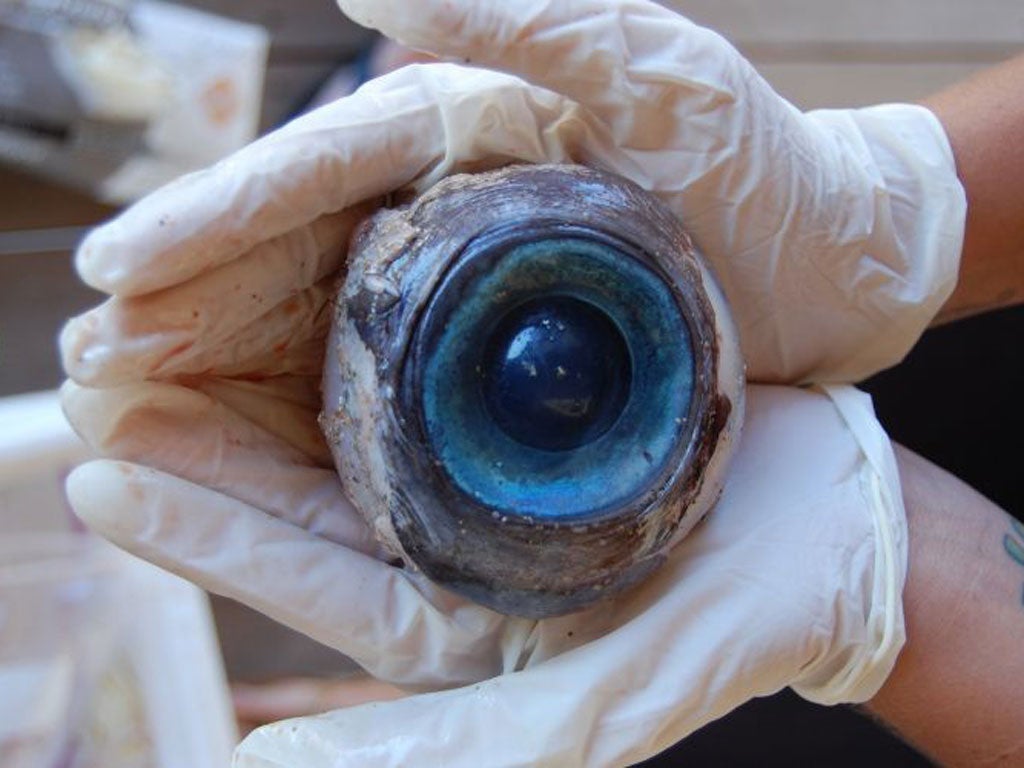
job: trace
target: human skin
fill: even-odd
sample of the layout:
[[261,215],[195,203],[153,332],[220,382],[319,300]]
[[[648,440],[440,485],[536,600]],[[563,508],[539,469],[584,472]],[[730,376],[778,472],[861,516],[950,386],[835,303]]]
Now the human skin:
[[909,572],[904,594],[907,642],[890,677],[866,708],[916,747],[944,766],[1024,766],[1024,654],[1021,649],[1024,621],[1024,527],[997,506],[952,475],[901,446],[895,446],[909,526]]
[[946,131],[953,149],[958,173],[966,191],[968,206],[965,235],[957,287],[940,312],[936,322],[945,322],[1024,301],[1024,100],[1021,96],[1021,84],[1024,80],[1024,54],[939,92],[921,102],[938,116]]
[[[996,505],[954,477],[904,448],[896,447],[909,528],[909,572],[904,597],[908,641],[890,678],[866,708],[939,763],[951,766],[1024,765],[1024,653],[1020,641],[1024,634],[1024,528]],[[937,319],[939,323],[1024,301],[1024,99],[1020,98],[1020,83],[1024,81],[1024,55],[940,92],[923,103],[938,116],[947,131],[969,204],[958,285]]]

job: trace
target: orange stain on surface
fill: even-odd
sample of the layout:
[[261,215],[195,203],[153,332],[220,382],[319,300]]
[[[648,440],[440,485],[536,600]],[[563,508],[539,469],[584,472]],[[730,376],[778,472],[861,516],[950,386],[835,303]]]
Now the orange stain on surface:
[[205,112],[211,123],[215,125],[222,126],[230,122],[238,112],[240,100],[234,84],[229,79],[223,77],[212,80],[201,93],[201,101]]

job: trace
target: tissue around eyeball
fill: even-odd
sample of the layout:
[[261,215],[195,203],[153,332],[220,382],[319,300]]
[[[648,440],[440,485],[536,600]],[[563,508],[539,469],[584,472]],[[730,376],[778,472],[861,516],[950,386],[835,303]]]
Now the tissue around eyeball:
[[[742,418],[743,372],[736,334],[720,291],[673,215],[640,189],[619,178],[574,166],[514,166],[494,172],[448,178],[405,207],[380,210],[355,237],[328,344],[321,422],[346,492],[388,550],[460,593],[509,614],[539,616],[572,611],[636,582],[662,561],[665,552],[709,510],[717,497]],[[693,407],[667,427],[656,419],[667,391],[649,383],[658,407],[631,404],[606,434],[565,443],[570,449],[544,452],[543,435],[528,445],[538,432],[492,429],[485,408],[465,404],[445,390],[473,390],[473,373],[459,362],[473,355],[493,324],[458,319],[478,305],[484,318],[492,305],[505,315],[537,289],[542,296],[564,293],[563,277],[598,276],[574,292],[598,304],[612,296],[610,312],[628,331],[631,352],[662,358],[672,341],[644,342],[645,325],[632,315],[654,317],[667,300],[650,275],[666,280],[685,315],[694,347]],[[563,263],[533,244],[529,237],[548,238],[575,259]],[[608,468],[575,460],[575,452],[613,460]],[[557,467],[574,463],[585,470],[562,482]],[[469,322],[469,343],[445,330]],[[477,294],[504,274],[494,300]],[[630,397],[644,391],[645,362]],[[630,284],[653,284],[635,301]],[[513,446],[510,454],[489,455],[495,445]],[[631,478],[644,475],[637,491],[630,491]],[[672,373],[670,353],[660,369]]]

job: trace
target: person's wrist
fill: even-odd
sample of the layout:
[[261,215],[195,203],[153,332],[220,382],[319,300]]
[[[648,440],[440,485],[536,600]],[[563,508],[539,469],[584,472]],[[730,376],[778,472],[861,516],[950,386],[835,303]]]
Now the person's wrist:
[[925,748],[938,763],[953,765],[1007,763],[1008,756],[1020,753],[1019,682],[1024,665],[1019,649],[1021,618],[1021,569],[1007,554],[1005,540],[1013,529],[1008,516],[976,491],[911,451],[896,447],[910,532],[910,569],[904,594],[908,642],[886,684],[865,705],[909,741]]

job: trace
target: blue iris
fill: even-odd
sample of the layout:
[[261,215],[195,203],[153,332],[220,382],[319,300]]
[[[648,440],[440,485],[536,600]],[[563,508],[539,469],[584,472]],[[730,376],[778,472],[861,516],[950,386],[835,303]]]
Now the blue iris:
[[416,328],[417,369],[408,373],[416,381],[423,431],[432,453],[454,487],[495,516],[592,522],[660,492],[657,481],[677,454],[680,440],[689,434],[694,383],[694,359],[690,331],[672,283],[635,255],[635,250],[609,236],[574,226],[556,226],[531,232],[508,228],[483,234],[469,243],[457,258]]

